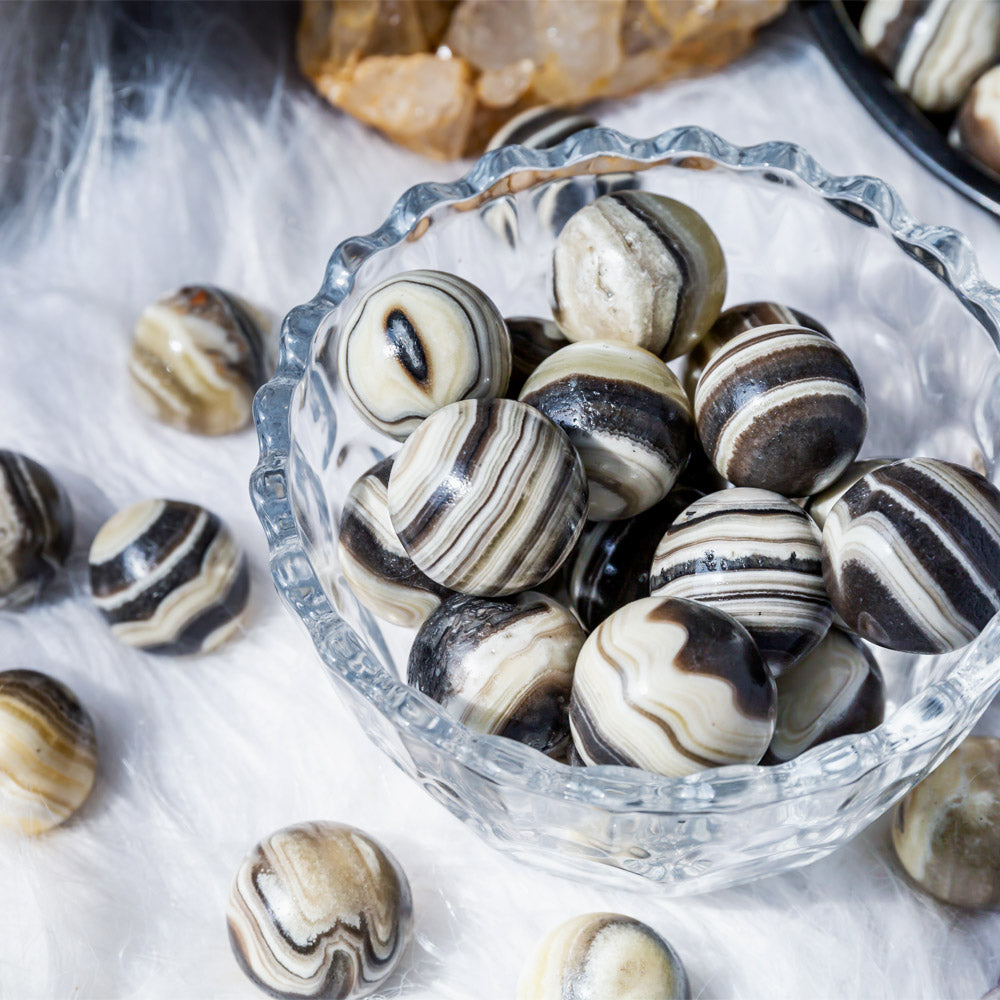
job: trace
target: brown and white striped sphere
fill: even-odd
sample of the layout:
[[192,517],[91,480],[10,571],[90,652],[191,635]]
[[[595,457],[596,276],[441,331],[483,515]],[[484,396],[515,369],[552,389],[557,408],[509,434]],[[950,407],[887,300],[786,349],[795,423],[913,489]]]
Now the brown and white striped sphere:
[[186,286],[145,308],[135,327],[128,370],[135,395],[143,409],[167,424],[189,432],[213,435],[235,432],[251,422],[253,396],[269,375],[264,331],[244,303],[220,289],[208,285]]
[[587,765],[615,764],[638,767],[655,773],[677,777],[721,765],[760,762],[774,732],[776,695],[774,681],[748,631],[733,618],[712,607],[672,597],[650,597],[632,603],[610,615],[588,638],[575,665],[570,721],[574,744]]
[[0,449],[0,608],[31,602],[53,577],[69,555],[74,532],[73,512],[66,493],[42,465],[19,453]]
[[561,231],[553,256],[553,315],[570,341],[613,340],[646,349],[668,360],[686,353],[708,330],[720,312],[726,289],[726,266],[721,247],[707,223],[693,208],[665,196],[639,191],[622,191],[601,197],[575,214]]
[[588,480],[590,520],[614,520],[636,516],[664,499],[690,456],[694,432],[690,404],[677,378],[662,360],[645,350],[611,342],[572,343],[542,362],[523,386],[519,399],[539,410],[564,430],[582,459]]
[[777,718],[775,732],[763,763],[776,764],[791,760],[813,747],[841,736],[867,732],[882,724],[885,711],[885,694],[883,678],[873,655],[861,641],[834,626],[812,651],[777,678]]
[[586,635],[576,618],[553,598],[531,591],[505,598],[483,598],[457,594],[443,602],[421,626],[409,654],[407,682],[441,704],[446,713],[475,732],[509,737],[557,758],[570,742],[567,713],[575,662]]
[[700,498],[678,515],[657,546],[650,574],[650,594],[685,598],[708,604],[730,614],[748,629],[775,675],[791,665],[818,644],[831,625],[832,611],[824,586],[821,565],[821,536],[815,524],[796,504],[773,492],[737,487]]
[[500,399],[488,401],[469,400],[449,405],[434,413],[413,433],[396,456],[389,482],[389,510],[392,524],[407,553],[419,569],[441,585],[460,592],[482,596],[506,595],[533,588],[548,579],[569,555],[584,525],[587,509],[586,477],[580,460],[563,431],[536,410],[519,402]]
[[576,917],[558,926],[542,940],[520,977],[516,1000],[689,1000],[690,988],[684,966],[672,947],[649,926],[633,918],[615,913],[592,913]]
[[739,334],[756,327],[780,324],[808,328],[829,337],[829,332],[816,320],[804,313],[781,304],[768,301],[757,301],[733,306],[723,311],[707,333],[692,349],[684,360],[682,383],[689,396],[693,399],[698,379],[707,362],[718,349]]
[[867,408],[862,384],[847,355],[828,337],[803,327],[778,324],[753,328],[733,338],[714,353],[702,373],[695,392],[694,411],[700,440],[719,473],[735,485],[768,489],[792,498],[814,494],[835,481],[855,458],[863,442],[867,427]]
[[836,481],[815,495],[800,500],[802,507],[813,519],[822,531],[829,513],[844,494],[857,482],[869,472],[899,460],[894,458],[877,458],[852,462]]
[[488,399],[505,394],[511,373],[511,349],[509,333],[498,309],[480,289],[456,275],[430,270],[412,270],[390,277],[367,292],[345,322],[338,341],[338,373],[345,392],[363,419],[377,429],[399,440],[405,439],[427,416],[446,405],[464,399]]
[[956,128],[961,148],[995,173],[1000,173],[1000,66],[994,66],[978,79],[964,100],[956,122]]
[[512,373],[507,392],[508,398],[517,398],[525,382],[541,363],[557,351],[570,344],[556,323],[548,319],[526,316],[514,316],[505,319],[512,345]]
[[393,461],[391,457],[376,464],[355,482],[345,498],[338,536],[337,548],[340,567],[353,593],[366,608],[379,618],[404,627],[417,628],[450,592],[421,572],[406,553],[392,526],[388,506],[388,487]]
[[89,553],[89,569],[92,598],[118,640],[149,652],[180,655],[210,651],[223,643],[238,630],[249,598],[249,575],[246,558],[227,527],[214,514],[197,505],[174,500],[150,499],[123,508],[105,523],[95,537]]
[[350,1000],[369,996],[383,985],[394,970],[412,934],[412,904],[408,879],[396,860],[375,840],[352,826],[328,822],[311,822],[280,829],[257,844],[241,863],[231,888],[227,910],[228,933],[233,952],[245,975],[271,996],[293,998],[311,997]]
[[899,0],[870,0],[865,5],[859,27],[864,46],[891,73],[898,86],[921,108],[928,111],[946,111],[957,106],[977,76],[1000,57],[1000,6],[993,0],[931,0],[904,3]]
[[868,473],[846,492],[830,512],[823,531],[823,573],[833,606],[851,631],[878,645],[907,652],[939,653],[959,648],[974,640],[1000,608],[1000,491],[980,474],[954,464],[927,458],[901,460]]
[[65,821],[83,805],[94,784],[97,766],[97,747],[93,722],[72,691],[61,683],[42,673],[30,670],[0,671],[0,827],[29,835],[42,833]]

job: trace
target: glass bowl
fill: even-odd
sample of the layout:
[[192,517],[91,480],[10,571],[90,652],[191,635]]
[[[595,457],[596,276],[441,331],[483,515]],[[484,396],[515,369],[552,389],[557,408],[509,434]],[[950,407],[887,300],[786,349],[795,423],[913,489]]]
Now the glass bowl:
[[254,402],[261,458],[251,480],[252,496],[269,541],[277,591],[306,627],[330,676],[374,742],[440,802],[492,843],[517,857],[566,874],[637,884],[647,879],[668,895],[715,889],[804,864],[826,855],[874,820],[966,735],[1000,686],[1000,626],[997,619],[968,648],[939,658],[877,652],[889,685],[887,721],[867,735],[839,738],[779,767],[731,766],[675,780],[621,767],[570,768],[510,740],[472,734],[403,682],[410,631],[378,623],[353,597],[338,567],[336,539],[343,498],[358,475],[399,446],[361,422],[338,385],[334,359],[337,328],[363,291],[389,274],[421,266],[453,271],[483,287],[505,314],[548,314],[548,266],[560,216],[613,184],[636,184],[692,204],[712,225],[726,253],[730,275],[727,305],[754,299],[778,299],[821,320],[851,356],[867,388],[871,424],[862,456],[933,456],[969,465],[996,480],[1000,414],[1000,292],[983,281],[965,237],[948,228],[917,224],[888,185],[872,177],[833,177],[795,145],[773,142],[742,149],[700,128],[685,126],[642,141],[602,127],[578,134],[550,151],[508,147],[484,155],[464,178],[451,184],[423,184],[406,191],[377,232],[346,240],[333,253],[318,295],[290,312],[284,323],[279,369]]

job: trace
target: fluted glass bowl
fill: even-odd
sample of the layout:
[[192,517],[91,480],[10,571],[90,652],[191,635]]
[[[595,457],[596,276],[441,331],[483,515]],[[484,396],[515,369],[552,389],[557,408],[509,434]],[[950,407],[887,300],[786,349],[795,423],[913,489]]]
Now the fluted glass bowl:
[[338,327],[363,292],[385,276],[417,266],[453,271],[483,287],[505,314],[547,314],[549,264],[559,212],[596,196],[612,172],[635,171],[641,187],[688,202],[704,215],[721,240],[729,266],[727,305],[758,298],[782,301],[823,321],[852,358],[867,388],[871,426],[862,455],[933,456],[969,465],[996,481],[1000,415],[1000,292],[983,281],[966,240],[954,230],[916,223],[890,187],[873,177],[833,177],[797,146],[774,142],[741,149],[702,129],[687,126],[641,141],[602,127],[580,133],[549,152],[511,146],[485,155],[455,184],[421,184],[405,192],[376,233],[346,240],[333,252],[319,293],[285,319],[278,372],[254,402],[261,456],[250,486],[269,544],[276,589],[309,631],[322,662],[376,744],[438,800],[492,843],[521,858],[561,872],[636,883],[646,879],[675,894],[718,888],[807,863],[834,850],[881,814],[965,736],[1000,686],[1000,626],[997,619],[966,649],[940,657],[877,653],[887,678],[889,706],[885,723],[872,733],[834,740],[780,767],[730,766],[675,780],[621,767],[570,768],[510,740],[473,735],[403,681],[411,632],[377,622],[353,597],[337,564],[336,539],[343,499],[356,477],[397,446],[357,418],[331,365]]

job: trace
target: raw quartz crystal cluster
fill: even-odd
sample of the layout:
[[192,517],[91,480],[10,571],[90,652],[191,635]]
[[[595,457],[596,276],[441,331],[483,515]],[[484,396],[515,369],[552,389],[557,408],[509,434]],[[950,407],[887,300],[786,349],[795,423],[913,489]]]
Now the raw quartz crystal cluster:
[[444,159],[480,153],[498,126],[532,106],[550,104],[575,105],[598,98],[625,95],[665,80],[715,70],[749,49],[756,29],[781,14],[788,0],[518,0],[422,0],[307,0],[303,3],[297,43],[298,60],[303,71],[326,99],[409,149]]

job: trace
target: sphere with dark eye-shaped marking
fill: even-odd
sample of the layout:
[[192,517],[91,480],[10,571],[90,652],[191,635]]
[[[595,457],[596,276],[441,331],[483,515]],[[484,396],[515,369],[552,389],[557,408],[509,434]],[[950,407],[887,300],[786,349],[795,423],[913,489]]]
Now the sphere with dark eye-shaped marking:
[[356,828],[331,822],[310,822],[279,830],[258,843],[242,862],[231,887],[227,911],[228,936],[239,966],[254,983],[274,997],[352,1000],[368,996],[384,984],[397,965],[412,933],[412,904],[408,879],[396,860],[375,840]]
[[544,360],[524,384],[519,399],[546,415],[565,431],[582,460],[588,477],[590,520],[614,520],[636,516],[664,499],[690,456],[694,434],[691,406],[676,376],[660,359],[644,350],[617,343],[590,342],[571,344]]
[[424,622],[410,651],[407,681],[442,705],[446,712],[475,732],[500,735],[516,740],[557,758],[565,750],[569,740],[567,711],[575,662],[586,635],[576,618],[553,599],[540,593],[526,592],[507,598],[479,598],[459,594],[448,599]]
[[464,399],[488,399],[505,394],[511,374],[511,344],[506,325],[495,305],[480,289],[456,275],[430,270],[413,270],[391,277],[368,291],[345,322],[338,343],[338,371],[346,393],[365,422],[397,440],[404,440],[427,416],[446,405]]
[[700,440],[719,473],[735,485],[771,490],[789,497],[811,496],[836,480],[854,459],[863,443],[867,427],[867,409],[863,387],[850,359],[828,336],[800,327],[779,324],[750,328],[717,349],[706,364],[695,390],[694,411]]
[[675,778],[720,765],[759,762],[772,738],[775,722],[775,683],[747,630],[728,614],[692,601],[672,598],[645,598],[616,611],[591,634],[577,659],[569,717],[574,744],[587,765],[614,764],[637,767]]
[[668,360],[686,353],[704,335],[719,314],[726,291],[726,265],[719,242],[705,220],[689,206],[660,195],[639,191],[621,191],[601,197],[572,216],[559,235],[553,255],[553,315],[570,341],[611,340],[643,348]]

